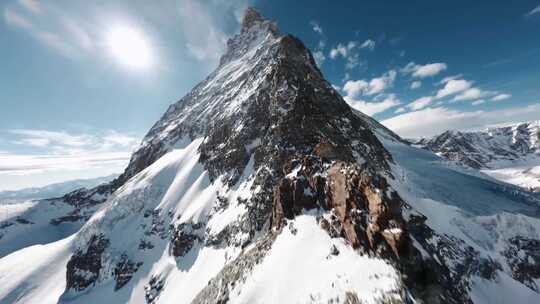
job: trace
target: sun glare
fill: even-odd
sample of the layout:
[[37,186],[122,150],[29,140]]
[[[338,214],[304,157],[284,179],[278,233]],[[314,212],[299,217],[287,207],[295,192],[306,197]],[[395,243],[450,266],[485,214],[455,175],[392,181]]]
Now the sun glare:
[[113,56],[120,63],[127,66],[135,68],[147,68],[151,66],[153,61],[151,48],[143,35],[135,29],[128,26],[118,26],[111,29],[107,36],[107,44]]

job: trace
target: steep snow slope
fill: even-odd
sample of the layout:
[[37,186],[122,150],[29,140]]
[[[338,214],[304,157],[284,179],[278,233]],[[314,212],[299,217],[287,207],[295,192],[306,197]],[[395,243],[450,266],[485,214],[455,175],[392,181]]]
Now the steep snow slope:
[[[497,303],[509,298],[525,303],[539,301],[540,255],[538,198],[517,188],[463,174],[446,168],[433,153],[407,146],[400,138],[370,118],[351,109],[323,77],[308,50],[295,37],[280,34],[275,24],[262,18],[255,10],[247,9],[240,34],[229,40],[228,49],[216,71],[168,110],[151,129],[123,175],[101,190],[73,193],[61,199],[78,210],[89,210],[90,217],[78,232],[59,241],[20,249],[0,259],[0,303],[330,303]],[[16,273],[15,261],[27,267],[24,272]],[[46,287],[50,293],[42,297]]]
[[466,166],[474,168],[496,179],[523,187],[534,189],[540,187],[540,121],[534,121],[525,123],[489,128],[483,131],[469,132],[448,131],[429,139],[424,139],[418,142],[419,145],[445,158]]
[[[62,302],[93,303],[98,301],[142,303],[189,303],[203,287],[227,265],[231,265],[242,252],[258,252],[262,255],[242,284],[230,291],[230,303],[287,303],[294,299],[303,299],[317,303],[330,299],[361,299],[367,303],[375,303],[386,296],[402,299],[403,288],[399,273],[392,264],[380,259],[359,254],[343,239],[330,237],[316,222],[322,211],[311,211],[293,219],[272,243],[265,238],[244,248],[206,246],[198,239],[193,239],[192,246],[183,257],[174,257],[172,244],[160,236],[164,229],[157,218],[193,226],[210,218],[203,234],[219,235],[225,225],[245,214],[237,200],[247,199],[254,172],[249,168],[243,173],[238,186],[232,189],[219,182],[209,183],[206,171],[197,163],[199,139],[184,148],[171,151],[129,181],[105,205],[75,236],[52,244],[27,247],[0,260],[0,303],[37,303],[56,303],[60,298]],[[449,267],[456,277],[466,282],[475,303],[506,303],[510,297],[516,303],[532,303],[539,300],[538,288],[539,280],[524,273],[528,287],[514,280],[516,266],[523,262],[533,271],[537,265],[539,248],[519,248],[512,240],[519,239],[540,240],[540,219],[515,212],[534,213],[536,201],[525,193],[503,187],[499,184],[456,172],[441,164],[433,154],[394,141],[383,141],[397,162],[393,167],[396,178],[392,183],[412,208],[407,211],[409,217],[422,214],[427,217],[427,224],[435,233],[425,240],[430,247],[415,241],[425,256],[431,256]],[[72,251],[79,246],[83,246],[96,234],[104,235],[109,241],[106,258],[100,260],[101,284],[85,293],[63,292],[66,285],[65,270]],[[500,268],[494,267],[491,280],[475,272],[468,249],[491,263],[500,263]],[[233,198],[228,208],[217,212],[213,207],[217,193],[224,193]],[[122,288],[115,291],[120,273],[131,278]],[[91,278],[93,272],[85,272],[79,280]],[[459,195],[469,190],[474,191],[475,196]],[[262,253],[265,246],[269,246],[267,255]],[[464,191],[454,191],[456,185]],[[114,255],[117,249],[123,254]]]

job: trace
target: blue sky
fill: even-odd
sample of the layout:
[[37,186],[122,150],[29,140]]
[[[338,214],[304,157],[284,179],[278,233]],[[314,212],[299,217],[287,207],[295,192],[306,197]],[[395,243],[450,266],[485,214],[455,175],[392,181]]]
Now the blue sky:
[[296,35],[313,51],[324,74],[352,106],[373,116],[403,136],[414,137],[431,135],[449,129],[472,129],[500,123],[540,119],[540,1],[378,1],[261,1],[232,0],[92,1],[59,0],[55,1],[5,0],[0,3],[0,107],[0,190],[42,185],[74,178],[99,176],[121,171],[141,138],[171,103],[179,99],[214,68],[225,48],[225,41],[238,30],[240,17],[246,5],[254,5],[264,15],[277,21],[280,30]]

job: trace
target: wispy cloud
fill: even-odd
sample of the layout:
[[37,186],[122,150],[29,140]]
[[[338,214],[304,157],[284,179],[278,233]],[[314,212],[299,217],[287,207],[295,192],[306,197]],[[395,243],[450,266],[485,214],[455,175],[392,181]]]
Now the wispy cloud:
[[502,93],[504,94],[498,94],[490,99],[493,101],[500,101],[508,99],[512,97],[512,95],[510,94],[506,94]]
[[110,130],[101,132],[97,134],[35,129],[12,129],[2,136],[12,138],[11,143],[14,151],[0,151],[0,177],[4,182],[0,188],[13,188],[43,185],[53,182],[58,182],[76,178],[86,178],[102,176],[122,172],[130,158],[132,151],[136,148],[140,141],[139,137]]
[[422,97],[408,104],[407,105],[408,108],[412,110],[419,110],[424,108],[431,104],[434,99],[432,96],[424,96],[426,97]]
[[4,11],[4,20],[7,25],[24,30],[33,37],[37,40],[49,47],[55,50],[61,54],[67,57],[74,57],[76,53],[76,49],[71,45],[64,39],[57,34],[49,31],[43,30],[38,27],[32,22],[27,18],[7,7]]
[[417,89],[421,87],[422,86],[422,82],[420,81],[413,81],[410,86],[410,88],[414,90],[415,89]]
[[32,23],[24,17],[15,12],[8,8],[7,7],[4,11],[4,20],[7,25],[27,30],[32,30],[34,27]]
[[453,95],[466,90],[468,89],[472,86],[472,82],[466,80],[460,79],[448,79],[445,83],[444,87],[439,90],[436,94],[436,98],[438,99]]
[[22,145],[45,148],[58,149],[73,148],[82,149],[79,151],[84,151],[109,150],[114,147],[131,150],[139,143],[139,138],[114,131],[106,131],[103,135],[85,134],[74,134],[64,131],[55,131],[39,129],[14,129],[7,131],[17,138],[12,143],[18,145]]
[[485,103],[485,99],[480,99],[475,101],[474,100],[471,104],[474,106],[477,106]]
[[424,78],[434,76],[447,69],[447,65],[444,63],[433,63],[422,65],[415,64],[414,62],[409,62],[405,67],[401,69],[401,72],[405,74],[412,74],[413,77],[420,78]]
[[367,38],[360,46],[360,48],[365,49],[374,50],[376,44],[374,40],[368,39]]
[[199,61],[210,60],[216,63],[225,49],[225,44],[228,37],[217,25],[212,16],[202,3],[198,1],[179,1],[178,6],[178,12],[180,15],[180,25],[186,37],[186,46],[191,55],[192,55]]
[[319,24],[317,21],[311,21],[310,24],[312,27],[313,31],[319,34],[319,35],[323,35],[324,33],[323,34],[323,29]]
[[310,24],[312,28],[312,29],[319,37],[319,41],[317,46],[313,53],[314,58],[318,66],[321,67],[324,62],[325,62],[326,58],[324,54],[324,50],[326,45],[326,38],[324,34],[323,28],[321,27],[317,21],[311,21]]
[[[360,111],[368,115],[373,115],[387,110],[400,104],[402,104],[395,94],[388,94],[384,92],[392,87],[396,77],[397,73],[395,70],[390,70],[379,77],[368,80],[350,80],[345,83],[342,90],[347,94],[343,98],[351,107]],[[364,99],[370,99],[368,101]]]
[[128,152],[105,152],[101,153],[92,153],[72,155],[29,154],[0,153],[0,176],[5,175],[21,175],[26,176],[40,173],[64,171],[77,171],[93,169],[106,168],[109,166],[113,166],[117,169],[113,172],[120,172],[129,160],[131,154]]
[[[99,59],[108,58],[110,46],[105,42],[111,26],[118,22],[138,29],[143,32],[147,32],[155,52],[161,50],[159,35],[152,29],[155,24],[172,28],[179,33],[178,37],[179,41],[184,47],[187,55],[199,61],[206,70],[215,67],[226,48],[226,42],[230,35],[223,30],[232,28],[235,33],[230,18],[223,17],[233,15],[239,19],[249,0],[214,1],[178,0],[164,0],[157,6],[139,2],[130,5],[130,12],[137,12],[141,15],[131,15],[119,12],[118,7],[103,6],[101,10],[95,10],[88,12],[81,10],[79,5],[70,3],[61,7],[52,2],[43,2],[35,0],[18,0],[5,6],[3,13],[4,22],[9,26],[15,29],[22,29],[38,41],[61,55],[71,59],[87,58],[89,56]],[[133,9],[132,5],[139,9]]]
[[536,7],[531,10],[525,14],[525,16],[530,17],[537,14],[540,14],[540,5]]
[[339,43],[331,49],[328,56],[332,59],[342,58],[346,60],[345,68],[349,70],[361,65],[360,56],[360,50],[366,49],[372,51],[375,47],[375,41],[368,39],[362,43],[355,41],[350,41],[346,43]]
[[41,4],[38,2],[34,0],[19,0],[19,2],[21,5],[22,6],[28,10],[36,14],[41,14],[45,11],[44,10]]
[[491,91],[486,91],[475,87],[474,88],[470,88],[464,91],[453,98],[453,101],[463,101],[480,99],[494,94],[496,93]]
[[444,107],[428,108],[418,111],[411,112],[399,115],[382,121],[383,124],[400,135],[406,137],[413,137],[432,136],[451,129],[465,130],[482,128],[486,126],[501,123],[517,122],[536,119],[540,116],[540,103],[524,107],[509,108],[492,111],[461,111],[449,109]]
[[344,97],[345,101],[353,108],[363,113],[371,116],[378,113],[383,112],[393,107],[400,105],[401,103],[395,94],[387,94],[382,100],[374,101],[370,102],[359,99],[352,98],[348,97],[349,96]]
[[463,78],[463,74],[459,74],[455,75],[447,76],[442,79],[438,82],[436,84],[440,85],[445,84],[451,80],[459,79]]
[[17,135],[21,138],[13,143],[39,147],[43,147],[55,145],[60,145],[72,147],[79,147],[92,144],[93,140],[92,136],[84,135],[71,135],[65,132],[58,132],[45,130],[25,129],[15,129],[10,131],[10,133]]
[[355,80],[357,81],[350,80],[345,83],[343,89],[347,94],[347,96],[351,98],[355,98],[360,95],[364,95],[368,96],[377,94],[381,93],[392,86],[395,80],[397,74],[395,70],[390,70],[379,77],[368,80]]

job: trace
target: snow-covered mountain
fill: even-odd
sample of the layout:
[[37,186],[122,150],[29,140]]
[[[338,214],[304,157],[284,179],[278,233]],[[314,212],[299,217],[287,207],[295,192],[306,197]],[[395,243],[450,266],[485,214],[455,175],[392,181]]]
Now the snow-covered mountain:
[[410,146],[370,117],[351,109],[324,78],[309,51],[296,37],[278,32],[276,24],[262,18],[254,9],[246,10],[240,33],[228,41],[228,49],[216,70],[178,102],[170,106],[162,118],[151,128],[122,176],[96,189],[76,192],[44,204],[38,212],[20,211],[16,218],[1,222],[2,240],[25,239],[32,226],[55,227],[47,240],[32,240],[5,252],[0,261],[0,303],[405,303],[534,303],[540,301],[540,198],[518,188],[450,170],[434,153]]
[[533,189],[540,189],[540,121],[529,122],[490,128],[486,130],[468,132],[448,131],[429,139],[423,139],[418,142],[419,145],[445,158],[458,163],[481,171],[497,179],[523,187]]
[[2,202],[11,201],[32,200],[56,197],[60,197],[68,193],[81,188],[93,188],[101,184],[109,182],[118,176],[116,175],[111,175],[107,176],[88,179],[81,179],[66,181],[67,182],[56,183],[41,187],[35,187],[16,190],[4,191],[0,191],[0,205]]

